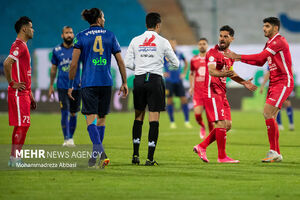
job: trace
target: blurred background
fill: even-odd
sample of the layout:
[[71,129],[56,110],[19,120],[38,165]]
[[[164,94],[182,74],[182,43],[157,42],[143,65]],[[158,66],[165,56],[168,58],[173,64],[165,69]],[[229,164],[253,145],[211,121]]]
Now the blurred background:
[[[295,82],[295,95],[291,98],[294,108],[300,108],[300,56],[300,5],[299,0],[250,0],[126,0],[53,0],[49,1],[33,0],[28,1],[20,0],[2,2],[0,8],[1,26],[0,59],[0,112],[7,112],[7,83],[3,71],[3,62],[8,55],[10,48],[16,37],[14,26],[16,20],[22,16],[27,16],[32,19],[35,32],[33,39],[28,42],[28,47],[30,51],[32,60],[32,86],[34,95],[39,105],[37,112],[59,112],[58,97],[57,93],[55,99],[48,99],[47,94],[50,81],[51,55],[52,49],[62,42],[61,35],[62,27],[66,25],[71,26],[75,34],[89,26],[87,22],[83,21],[80,14],[83,9],[97,7],[103,10],[106,20],[105,27],[115,33],[122,48],[122,54],[125,55],[127,47],[134,36],[141,34],[145,31],[145,19],[146,13],[153,11],[160,13],[163,21],[161,35],[168,39],[176,39],[178,43],[178,50],[183,52],[188,62],[198,52],[196,44],[199,37],[207,37],[210,47],[214,46],[218,41],[219,28],[224,25],[229,25],[235,29],[235,40],[230,48],[237,53],[257,53],[262,50],[267,40],[263,35],[262,26],[262,20],[266,17],[274,16],[281,19],[281,28],[280,33],[289,41],[292,57]],[[258,92],[251,93],[228,79],[228,98],[233,109],[248,110],[261,110],[265,101],[266,89],[263,95]],[[120,77],[113,57],[112,72],[114,79],[114,86],[115,90],[112,96],[111,111],[128,111],[133,109],[132,94],[126,99],[120,99],[117,93],[117,89],[120,85]],[[245,79],[253,77],[255,85],[260,86],[266,66],[258,68],[240,63],[236,63],[233,69]],[[132,71],[128,71],[128,86],[132,88],[133,75]],[[190,86],[187,75],[184,82],[186,89]],[[180,108],[179,100],[175,100],[175,107]],[[189,107],[192,108],[192,100]]]

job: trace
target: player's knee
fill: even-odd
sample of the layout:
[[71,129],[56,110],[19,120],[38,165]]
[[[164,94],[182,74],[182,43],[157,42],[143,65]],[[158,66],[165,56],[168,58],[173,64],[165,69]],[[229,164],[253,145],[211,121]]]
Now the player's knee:
[[226,128],[226,122],[224,121],[217,121],[216,123],[215,121],[216,128]]

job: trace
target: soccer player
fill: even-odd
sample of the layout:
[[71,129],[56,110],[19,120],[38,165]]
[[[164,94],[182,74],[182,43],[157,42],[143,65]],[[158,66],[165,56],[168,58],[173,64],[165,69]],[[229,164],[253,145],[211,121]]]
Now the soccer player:
[[29,51],[27,45],[27,41],[33,38],[34,29],[33,28],[31,19],[25,16],[19,18],[15,24],[15,30],[17,34],[17,37],[14,43],[12,44],[9,55],[4,62],[4,72],[7,80],[9,84],[8,89],[8,103],[9,125],[14,127],[12,135],[12,145],[10,159],[8,163],[9,167],[15,167],[17,163],[22,163],[21,158],[16,157],[16,150],[20,151],[25,141],[26,135],[30,125],[30,109],[36,109],[37,105],[32,93],[31,88],[31,66],[30,62],[31,60]]
[[[63,43],[55,47],[52,52],[52,58],[51,60],[52,64],[50,76],[49,99],[54,93],[54,89],[53,85],[58,69],[57,87],[58,93],[61,112],[61,125],[64,137],[64,141],[63,146],[74,146],[74,142],[73,137],[76,127],[77,121],[77,117],[76,113],[80,110],[80,103],[81,99],[80,90],[80,67],[77,68],[76,76],[74,81],[72,95],[75,100],[71,100],[68,96],[68,90],[69,76],[70,64],[72,59],[73,47],[73,41],[74,37],[73,30],[70,26],[64,26],[62,30],[61,36],[63,40]],[[68,116],[70,111],[70,117]]]
[[[293,110],[291,102],[289,98],[290,97],[294,95],[294,92],[292,92],[290,96],[283,102],[283,106],[286,108],[286,112],[288,117],[289,123],[289,130],[292,131],[294,130],[293,115]],[[263,83],[261,84],[260,93],[262,94],[264,89],[264,85],[266,84],[269,79],[270,75],[269,68],[268,66],[268,71],[265,73]],[[284,130],[284,126],[282,124],[281,116],[281,112],[280,109],[277,115],[276,119],[278,126],[279,130]]]
[[148,104],[149,111],[149,126],[150,124],[148,139],[148,156],[145,165],[150,166],[158,165],[156,161],[153,159],[155,150],[157,144],[159,129],[159,122],[160,112],[165,110],[165,88],[163,78],[164,56],[168,59],[171,65],[175,68],[179,68],[179,62],[168,40],[167,40],[159,35],[161,27],[161,18],[159,13],[149,13],[146,17],[146,23],[147,31],[140,35],[132,39],[128,48],[125,58],[125,64],[127,68],[134,70],[135,74],[133,94],[134,98],[135,118],[132,130],[133,148],[134,152],[133,153],[132,164],[140,164],[139,155],[139,146],[141,141],[142,127],[145,114],[145,109]]
[[165,58],[164,67],[165,72],[164,74],[166,86],[167,102],[167,110],[171,124],[170,123],[170,128],[174,129],[177,128],[176,124],[174,120],[174,114],[173,97],[174,95],[180,97],[182,112],[183,110],[185,121],[185,127],[188,128],[192,128],[192,126],[189,121],[189,110],[182,81],[186,75],[188,67],[188,65],[187,61],[182,53],[176,50],[177,42],[175,39],[172,39],[169,41],[180,63],[181,64],[181,60],[184,64],[184,69],[182,75],[181,72],[181,65],[177,69],[170,65],[170,63]]
[[113,54],[117,62],[123,82],[120,88],[119,95],[123,92],[123,97],[127,97],[128,91],[125,67],[121,54],[120,46],[115,35],[110,31],[104,28],[105,19],[104,14],[99,8],[92,8],[83,10],[81,14],[84,20],[85,20],[90,24],[89,28],[78,33],[74,40],[73,58],[72,59],[69,75],[69,87],[68,94],[72,100],[72,92],[79,59],[83,62],[81,81],[82,105],[82,114],[86,115],[87,130],[88,130],[90,138],[93,144],[93,154],[88,163],[89,167],[95,167],[97,158],[99,154],[100,160],[98,166],[102,168],[109,164],[109,160],[106,155],[102,144],[104,136],[105,126],[105,117],[109,111],[113,82],[111,72],[111,54]]
[[279,141],[279,133],[278,126],[275,120],[276,116],[281,108],[282,104],[288,97],[291,93],[294,86],[294,82],[292,70],[292,63],[291,56],[288,43],[284,37],[279,34],[280,26],[280,20],[275,17],[268,17],[263,20],[263,29],[265,37],[269,38],[266,44],[264,49],[261,53],[249,55],[240,55],[233,52],[227,53],[226,56],[234,59],[238,59],[245,63],[257,66],[263,66],[267,61],[270,69],[270,80],[268,92],[266,102],[264,108],[264,116],[267,129],[270,146],[270,149],[267,154],[266,158],[263,159],[262,162],[278,162],[282,161],[282,156],[280,152]]
[[[198,42],[198,44],[199,54],[194,56],[191,60],[190,63],[190,74],[189,78],[190,82],[190,87],[189,92],[192,97],[193,95],[194,110],[195,118],[199,125],[201,126],[200,131],[200,138],[203,139],[207,136],[206,135],[205,126],[201,115],[204,110],[204,95],[203,97],[204,84],[206,68],[206,63],[205,58],[208,46],[208,42],[206,38],[200,38]],[[213,128],[213,123],[211,122],[212,123],[208,123],[209,128],[209,132],[211,132]]]
[[224,56],[224,52],[230,52],[229,47],[234,38],[234,30],[230,26],[226,25],[220,28],[219,40],[219,44],[207,52],[206,57],[206,62],[207,66],[205,76],[204,105],[209,121],[215,123],[215,127],[206,138],[204,141],[194,147],[194,152],[198,154],[201,159],[205,162],[209,162],[206,155],[206,149],[212,142],[217,141],[218,153],[218,163],[237,163],[240,161],[228,157],[225,151],[226,139],[226,132],[231,129],[231,118],[230,107],[226,95],[226,78],[229,77],[251,91],[255,91],[257,87],[251,83],[251,79],[246,81],[241,78],[234,72],[232,68],[234,60]]

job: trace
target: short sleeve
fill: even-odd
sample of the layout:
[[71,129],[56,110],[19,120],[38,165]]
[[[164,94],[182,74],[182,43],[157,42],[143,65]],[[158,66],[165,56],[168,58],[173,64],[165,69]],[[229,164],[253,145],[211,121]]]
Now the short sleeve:
[[55,49],[53,49],[52,54],[51,63],[54,65],[58,66],[58,61],[55,51],[56,53]]
[[112,54],[115,54],[121,52],[120,44],[119,43],[115,35],[113,33],[112,44]]
[[213,54],[211,53],[213,52],[209,51],[206,56],[207,60],[207,64],[209,65],[213,64],[216,65],[217,61],[217,57]]
[[191,71],[195,71],[194,63],[193,58],[190,62],[190,69]]
[[283,42],[282,44],[281,40],[274,40],[276,41],[272,41],[267,47],[266,50],[272,54],[274,55],[278,52],[283,49]]
[[74,40],[73,44],[74,42],[74,48],[81,49],[82,49],[83,45],[82,39],[80,35],[80,33],[79,33],[75,36]]
[[24,46],[23,48],[22,45],[19,43],[15,42],[11,47],[10,51],[9,56],[10,57],[15,60],[18,60],[22,54],[24,50]]

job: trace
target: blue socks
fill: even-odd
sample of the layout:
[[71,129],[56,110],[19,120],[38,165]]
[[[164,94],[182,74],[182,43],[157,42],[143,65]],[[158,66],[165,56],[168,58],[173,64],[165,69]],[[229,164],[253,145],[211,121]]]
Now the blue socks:
[[287,107],[286,112],[287,110],[287,114],[289,121],[290,124],[293,124],[293,109],[290,105],[290,107]]
[[76,115],[74,116],[70,116],[69,124],[69,128],[70,138],[73,138],[74,133],[76,128],[77,122],[77,116]]
[[61,125],[63,132],[64,138],[65,140],[70,138],[69,125],[68,117],[69,113],[69,111],[68,110],[61,110]]
[[102,144],[104,138],[105,126],[97,126],[98,131],[100,136],[100,140]]
[[171,122],[174,122],[174,108],[172,104],[168,104],[167,107],[167,111]]
[[102,154],[100,153],[104,152],[104,149],[100,139],[100,135],[98,131],[97,126],[94,124],[90,124],[87,128],[87,129],[89,133],[90,138],[93,144],[93,151],[92,156],[93,158],[97,158],[98,154]]
[[276,119],[278,125],[282,125],[281,115],[281,111],[279,111]]
[[182,104],[182,109],[184,114],[185,120],[185,122],[188,122],[189,120],[189,113],[188,104]]

